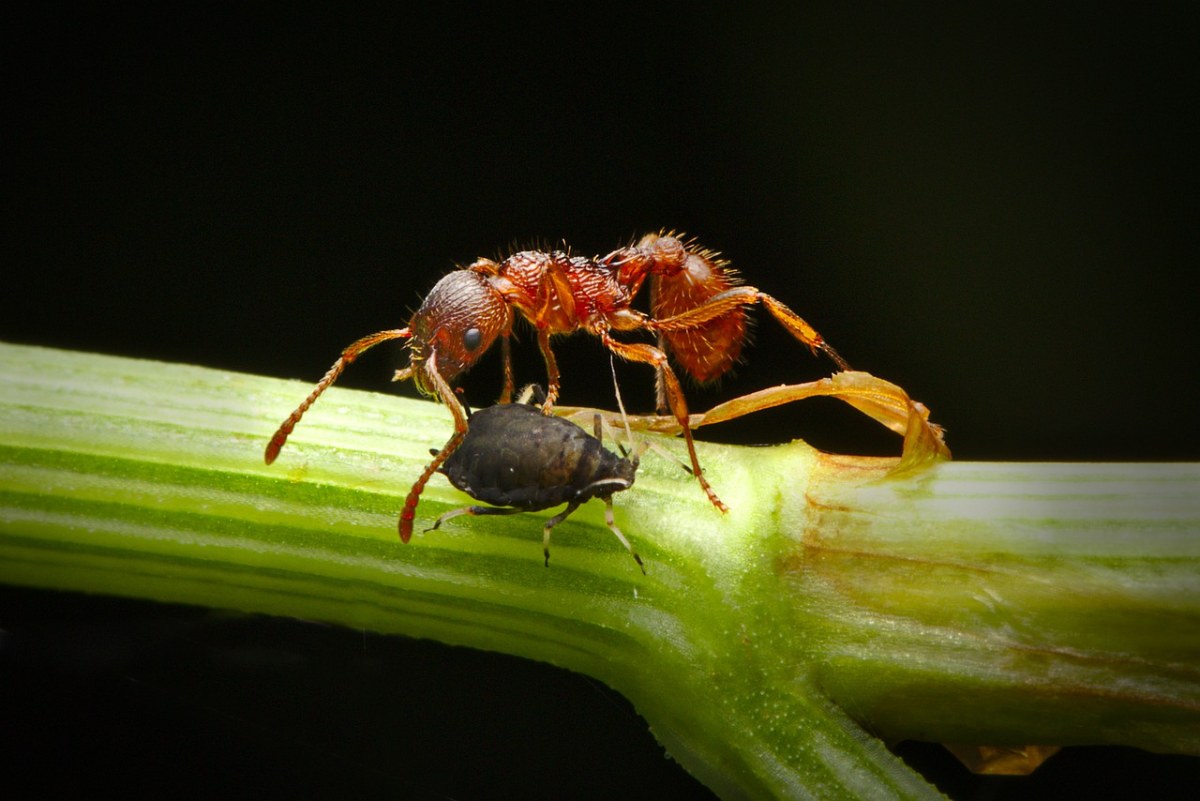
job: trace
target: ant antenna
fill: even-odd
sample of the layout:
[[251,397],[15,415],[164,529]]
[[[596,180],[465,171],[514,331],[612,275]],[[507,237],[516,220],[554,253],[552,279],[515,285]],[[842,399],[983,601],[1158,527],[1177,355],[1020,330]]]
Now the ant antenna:
[[[407,339],[412,337],[410,328],[386,330],[361,338],[344,349],[339,357],[304,401],[281,425],[268,443],[264,456],[265,463],[269,465],[273,463],[295,426],[304,414],[324,391],[336,381],[346,367],[351,363],[364,351],[382,342],[399,338]],[[393,380],[406,380],[412,376],[412,366],[403,370],[398,370]]]

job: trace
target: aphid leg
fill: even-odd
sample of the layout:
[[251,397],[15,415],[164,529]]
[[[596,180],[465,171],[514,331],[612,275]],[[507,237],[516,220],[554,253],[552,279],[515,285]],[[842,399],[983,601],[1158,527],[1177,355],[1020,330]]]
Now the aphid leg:
[[606,507],[605,516],[606,523],[609,528],[624,546],[634,559],[645,576],[646,571],[641,558],[628,540],[615,524],[614,511],[611,496],[603,499]]
[[722,512],[728,512],[728,507],[722,502],[704,476],[698,458],[689,422],[689,414],[683,392],[677,377],[667,362],[667,357],[661,350],[645,343],[624,343],[613,339],[607,330],[600,330],[599,335],[605,346],[622,358],[648,364],[661,369],[665,384],[667,397],[670,408],[682,430],[688,450],[693,472],[711,502]]
[[521,513],[525,510],[517,508],[500,507],[468,506],[447,512],[437,518],[431,527],[424,530],[426,532],[436,530],[446,521],[465,514],[474,516],[487,515],[509,515]]
[[537,331],[538,343],[546,364],[548,383],[545,400],[542,405],[543,414],[550,414],[557,399],[560,388],[560,378],[556,360],[550,345],[550,333],[548,327],[539,327]]
[[466,435],[468,428],[468,421],[465,409],[453,391],[437,370],[436,351],[430,353],[423,367],[427,377],[433,385],[438,396],[450,410],[455,420],[455,432],[429,464],[411,488],[400,514],[398,524],[399,537],[403,543],[407,543],[411,537],[416,508],[425,485],[443,463],[459,446]]
[[361,353],[379,343],[400,338],[409,338],[411,334],[410,329],[406,328],[381,331],[358,340],[346,348],[309,395],[282,424],[267,444],[264,456],[266,464],[272,464],[294,428],[303,415],[326,389],[335,382],[347,365],[353,362]]
[[668,318],[650,321],[646,327],[654,331],[680,331],[701,326],[740,306],[752,305],[761,302],[789,333],[815,352],[819,350],[827,355],[843,370],[852,369],[845,361],[824,339],[813,327],[778,300],[750,286],[737,286],[716,295],[702,305]]
[[551,532],[552,528],[564,520],[580,506],[579,502],[570,502],[566,508],[560,513],[549,519],[544,526],[543,533],[543,547],[545,562],[547,568],[550,555],[549,547]]

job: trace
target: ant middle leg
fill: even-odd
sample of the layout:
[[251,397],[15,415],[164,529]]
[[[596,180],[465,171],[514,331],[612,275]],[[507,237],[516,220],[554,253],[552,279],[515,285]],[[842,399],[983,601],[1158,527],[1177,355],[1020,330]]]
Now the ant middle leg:
[[560,390],[560,377],[556,360],[550,345],[550,332],[548,327],[538,327],[537,332],[538,344],[546,364],[547,372],[547,386],[545,398],[542,404],[542,413],[550,415]]

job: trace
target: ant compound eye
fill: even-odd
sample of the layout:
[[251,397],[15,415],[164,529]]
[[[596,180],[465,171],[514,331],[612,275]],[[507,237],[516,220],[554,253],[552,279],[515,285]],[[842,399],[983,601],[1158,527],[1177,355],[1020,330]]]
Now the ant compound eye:
[[482,331],[478,328],[469,328],[463,335],[463,346],[468,351],[473,351],[479,348],[482,343]]

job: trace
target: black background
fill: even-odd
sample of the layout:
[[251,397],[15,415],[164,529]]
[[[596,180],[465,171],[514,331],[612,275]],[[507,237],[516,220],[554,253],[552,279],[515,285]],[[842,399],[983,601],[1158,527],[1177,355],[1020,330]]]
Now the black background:
[[[676,228],[725,253],[752,283],[792,305],[856,366],[897,382],[931,407],[960,460],[1197,460],[1200,446],[1190,386],[1197,361],[1195,254],[1195,41],[1184,10],[1051,10],[1013,5],[759,9],[497,7],[402,11],[387,5],[129,3],[102,7],[39,3],[0,10],[6,118],[3,134],[3,340],[164,359],[315,381],[344,345],[361,335],[403,324],[424,293],[448,268],[522,244],[567,241],[578,252],[603,253],[650,229]],[[295,623],[11,589],[3,592],[6,706],[31,726],[27,754],[63,760],[45,782],[209,796],[245,782],[269,795],[387,794],[429,797],[703,797],[703,791],[667,761],[624,701],[592,681],[506,658]],[[1049,797],[1080,780],[1112,793],[1197,772],[1194,761],[1107,750],[1057,757],[1025,783],[964,777],[934,750],[905,750],[958,798]],[[837,402],[812,401],[730,424],[711,438],[758,443],[801,436],[826,449],[889,453],[898,443]],[[809,380],[831,372],[760,313],[746,363],[717,389],[688,391],[694,409],[773,383]],[[566,403],[612,406],[606,356],[595,341],[574,336],[557,346]],[[365,356],[343,383],[382,390],[401,353]],[[498,360],[489,358],[465,382],[472,402],[487,403],[498,389]],[[645,411],[651,399],[649,370],[622,368],[626,402]],[[527,334],[518,348],[519,379],[541,379],[541,362]]]

